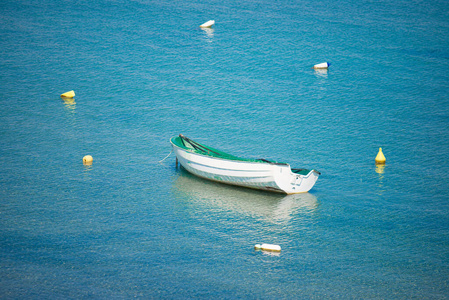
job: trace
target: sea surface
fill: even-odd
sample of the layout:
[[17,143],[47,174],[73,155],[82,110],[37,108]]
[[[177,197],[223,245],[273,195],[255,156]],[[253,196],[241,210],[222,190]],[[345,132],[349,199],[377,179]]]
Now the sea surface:
[[[0,299],[10,299],[449,299],[449,2],[445,0],[335,0],[230,0],[226,1],[162,0],[79,0],[1,0],[0,11]],[[176,167],[169,139],[181,133],[197,141],[238,156],[271,159],[289,163],[294,167],[316,169],[323,173],[310,193],[289,196],[227,186],[199,179]],[[254,244],[273,243],[283,247],[279,254],[254,251]],[[387,164],[376,167],[374,160],[381,146]],[[316,71],[311,66],[324,62],[332,63],[328,70]],[[76,97],[62,100],[60,94],[74,89]],[[200,29],[199,24],[215,19],[212,29]],[[92,155],[93,165],[83,165],[83,156]]]

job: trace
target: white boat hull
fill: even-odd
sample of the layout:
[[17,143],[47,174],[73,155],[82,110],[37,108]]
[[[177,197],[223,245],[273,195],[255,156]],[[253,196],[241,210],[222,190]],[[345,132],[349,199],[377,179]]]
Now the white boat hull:
[[179,147],[172,143],[173,150],[180,164],[189,172],[197,176],[207,179],[228,184],[263,190],[292,194],[308,192],[314,185],[318,178],[319,172],[312,170],[306,175],[297,174],[292,172],[289,164],[275,164],[255,162],[251,162],[223,159],[198,154]]

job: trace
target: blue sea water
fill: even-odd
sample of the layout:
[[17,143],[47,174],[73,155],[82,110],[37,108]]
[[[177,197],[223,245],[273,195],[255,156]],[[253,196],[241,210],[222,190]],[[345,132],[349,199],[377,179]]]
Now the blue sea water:
[[[441,0],[419,1],[382,0],[214,1],[133,1],[3,0],[0,6],[0,297],[7,299],[36,298],[46,299],[119,298],[325,299],[332,298],[397,299],[446,299],[449,293],[449,2]],[[237,188],[201,180],[176,167],[168,139],[179,133],[235,155],[284,161],[295,167],[316,168],[323,174],[309,193],[287,196]],[[273,243],[283,247],[278,256],[253,250],[256,243]],[[388,160],[384,167],[373,164],[380,146]],[[314,71],[312,65],[327,61],[332,63],[328,71]],[[202,30],[198,26],[210,19],[217,21],[212,30]],[[62,99],[58,95],[73,89],[76,94],[74,100]],[[81,159],[88,154],[93,156],[93,165],[84,167]]]

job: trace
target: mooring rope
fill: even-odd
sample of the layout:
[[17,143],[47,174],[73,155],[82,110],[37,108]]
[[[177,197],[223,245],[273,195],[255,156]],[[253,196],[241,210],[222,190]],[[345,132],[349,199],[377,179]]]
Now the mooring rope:
[[173,150],[170,151],[170,152],[165,158],[158,162],[160,163],[164,161],[166,159],[172,154]]

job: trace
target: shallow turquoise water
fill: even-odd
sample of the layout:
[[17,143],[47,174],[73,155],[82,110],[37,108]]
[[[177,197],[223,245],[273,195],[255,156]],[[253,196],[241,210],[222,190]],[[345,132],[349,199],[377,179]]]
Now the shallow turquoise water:
[[[203,4],[191,1],[47,1],[3,1],[0,5],[0,133],[0,250],[0,295],[4,298],[340,298],[445,298],[448,293],[449,233],[448,176],[449,90],[449,5],[444,1],[380,1],[303,1],[292,3],[285,1],[213,1]],[[290,197],[219,185],[198,179],[175,167],[173,154],[160,163],[170,152],[169,138],[180,133],[238,156],[259,157],[289,162],[292,166],[318,169],[322,175],[310,193]],[[253,251],[254,245],[262,242],[282,245],[280,256]],[[373,164],[378,148],[382,147],[388,163],[381,169]],[[310,67],[325,60],[333,64],[327,72],[316,72]],[[210,19],[217,21],[213,31],[202,30],[197,26]],[[72,89],[77,93],[73,101],[62,100],[58,95]],[[95,158],[92,167],[82,165],[82,156],[89,154]]]

